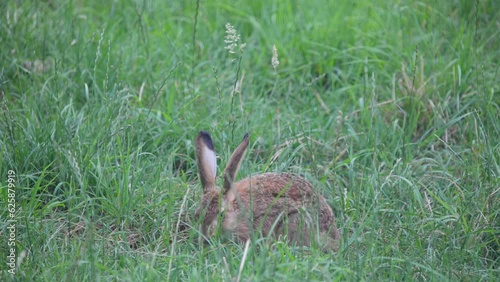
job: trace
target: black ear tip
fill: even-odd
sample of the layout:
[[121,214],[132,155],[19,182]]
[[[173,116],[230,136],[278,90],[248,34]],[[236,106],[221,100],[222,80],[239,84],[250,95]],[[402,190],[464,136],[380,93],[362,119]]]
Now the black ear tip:
[[208,132],[204,131],[200,131],[198,135],[201,136],[208,136],[210,139],[210,134]]
[[248,140],[249,139],[249,135],[250,134],[246,133],[243,138],[243,140]]
[[209,133],[204,131],[200,131],[198,135],[198,139],[204,143],[210,150],[214,150],[213,142],[212,141],[211,137]]

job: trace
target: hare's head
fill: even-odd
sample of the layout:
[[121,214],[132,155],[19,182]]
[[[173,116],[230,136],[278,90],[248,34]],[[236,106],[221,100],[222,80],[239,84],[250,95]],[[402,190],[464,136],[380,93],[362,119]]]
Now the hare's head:
[[227,207],[228,192],[233,188],[234,181],[249,142],[248,134],[245,135],[242,142],[235,150],[231,156],[224,171],[224,183],[222,189],[216,188],[216,171],[217,167],[216,160],[216,156],[212,140],[208,133],[201,131],[198,135],[196,141],[196,152],[199,175],[203,191],[202,201],[195,214],[196,219],[201,223],[201,231],[205,237],[209,237],[213,235],[218,225],[219,221]]

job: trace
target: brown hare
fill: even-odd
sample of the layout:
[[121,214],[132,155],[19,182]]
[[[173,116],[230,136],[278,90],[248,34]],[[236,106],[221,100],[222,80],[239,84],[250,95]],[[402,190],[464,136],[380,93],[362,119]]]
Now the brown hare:
[[323,196],[314,191],[313,187],[309,182],[297,175],[286,173],[265,173],[251,176],[237,182],[234,181],[249,143],[248,133],[244,136],[243,140],[231,156],[224,171],[224,180],[222,189],[216,188],[216,156],[210,135],[202,131],[198,135],[195,143],[198,168],[203,191],[201,204],[197,210],[195,216],[201,223],[201,233],[207,238],[213,235],[219,227],[223,234],[233,238],[239,242],[244,242],[254,236],[270,236],[286,238],[290,243],[302,246],[310,246],[313,242],[324,251],[337,250],[340,235],[335,222],[335,216]]

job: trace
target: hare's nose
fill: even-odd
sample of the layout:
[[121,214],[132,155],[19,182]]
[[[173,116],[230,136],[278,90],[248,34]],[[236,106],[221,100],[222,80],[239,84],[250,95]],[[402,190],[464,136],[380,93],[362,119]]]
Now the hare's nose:
[[216,222],[212,222],[208,227],[207,234],[208,232],[208,237],[213,237],[215,235],[217,227],[217,222],[215,221]]

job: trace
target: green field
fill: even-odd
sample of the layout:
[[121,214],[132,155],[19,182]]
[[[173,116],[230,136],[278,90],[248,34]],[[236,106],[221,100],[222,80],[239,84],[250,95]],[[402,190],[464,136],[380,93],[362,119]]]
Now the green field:
[[[500,281],[500,1],[488,0],[426,1],[357,1],[305,0],[283,1],[221,0],[157,1],[9,0],[0,2],[0,206],[0,281]],[[199,245],[198,223],[192,218],[201,197],[193,142],[201,129],[211,132],[218,155],[219,174],[245,133],[250,133],[250,145],[239,174],[240,179],[251,174],[272,171],[292,172],[304,176],[324,195],[335,214],[342,236],[338,253],[324,253],[318,248],[303,250],[271,238],[256,239],[247,247],[216,236],[206,246]],[[234,27],[232,38],[228,38],[226,23]],[[279,63],[272,64],[274,44]]]

